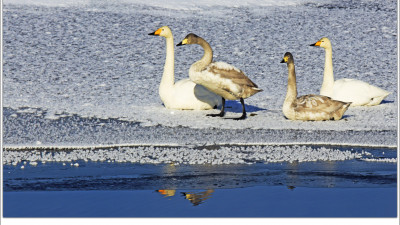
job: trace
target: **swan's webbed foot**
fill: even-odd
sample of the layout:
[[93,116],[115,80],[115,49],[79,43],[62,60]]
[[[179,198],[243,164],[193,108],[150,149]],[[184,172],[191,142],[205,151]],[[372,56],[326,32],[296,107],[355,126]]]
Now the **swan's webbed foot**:
[[233,118],[233,120],[242,120],[246,119],[247,115],[246,117],[246,113],[245,113],[243,114],[242,115],[242,116],[237,118]]
[[205,116],[218,117],[223,117],[225,114],[225,100],[226,99],[222,98],[222,105],[220,113],[216,114],[208,114]]
[[239,120],[244,120],[246,117],[246,112],[243,98],[240,98],[240,100],[242,107],[242,113],[241,117],[235,118],[230,118],[228,119]]
[[226,114],[223,112],[221,112],[217,114],[206,114],[206,116],[217,117],[222,117]]
[[246,113],[243,113],[245,114],[241,114],[243,115],[237,118],[224,118],[227,119],[238,120],[242,120],[246,119],[247,115],[246,117]]

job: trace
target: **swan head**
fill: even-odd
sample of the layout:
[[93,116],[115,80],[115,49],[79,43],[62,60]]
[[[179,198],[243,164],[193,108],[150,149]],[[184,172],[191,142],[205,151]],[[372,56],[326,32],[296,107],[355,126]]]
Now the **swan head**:
[[321,38],[319,41],[316,42],[316,43],[309,45],[312,46],[317,46],[321,47],[325,49],[331,48],[332,47],[331,44],[330,40],[326,37]]
[[167,38],[172,37],[172,33],[171,29],[167,26],[164,26],[160,28],[155,31],[155,32],[147,34],[150,35],[161,36]]
[[294,63],[294,60],[292,54],[290,52],[286,52],[281,62],[282,63],[288,63],[286,64]]
[[198,44],[198,40],[201,38],[195,34],[191,33],[189,34],[178,44],[176,45],[178,46],[190,44]]

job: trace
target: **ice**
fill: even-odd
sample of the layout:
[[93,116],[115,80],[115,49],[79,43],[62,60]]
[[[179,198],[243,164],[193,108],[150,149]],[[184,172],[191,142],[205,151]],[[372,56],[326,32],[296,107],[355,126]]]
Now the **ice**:
[[46,150],[34,150],[4,151],[2,163],[16,165],[23,162],[29,161],[31,166],[36,166],[38,160],[43,163],[50,162],[70,162],[71,166],[79,167],[78,160],[86,162],[105,162],[155,164],[208,164],[212,165],[233,164],[251,164],[259,162],[269,163],[290,162],[338,161],[360,159],[367,161],[394,163],[398,162],[395,158],[371,158],[371,153],[367,151],[357,152],[357,151],[323,147],[316,148],[312,147],[295,145],[291,146],[261,145],[228,145],[224,146],[207,146],[201,147],[179,146],[175,147],[155,146],[121,147],[89,149],[76,148],[72,150],[61,148],[52,151]]
[[363,161],[372,162],[386,162],[393,163],[397,163],[398,159],[397,161],[397,158],[386,158],[382,159],[380,158],[376,159],[372,159],[366,158],[367,159],[362,159]]
[[[36,147],[56,147],[71,146],[75,149],[84,146],[147,146],[151,145],[174,146],[205,146],[231,144],[248,144],[261,151],[257,146],[268,144],[300,144],[397,147],[398,111],[397,66],[397,20],[396,1],[306,1],[300,0],[278,1],[267,0],[223,1],[145,1],[137,0],[115,1],[49,1],[5,0],[3,10],[3,80],[4,146],[27,150]],[[240,69],[264,91],[245,100],[248,117],[245,121],[237,121],[206,117],[210,111],[183,111],[165,109],[158,95],[158,87],[161,79],[165,56],[165,40],[160,37],[152,37],[147,34],[164,25],[171,26],[177,44],[191,31],[206,39],[213,48],[215,61],[223,61]],[[299,95],[318,93],[322,82],[324,50],[308,46],[325,36],[329,37],[333,45],[333,59],[335,79],[352,78],[363,80],[393,93],[379,106],[350,108],[341,121],[310,122],[290,121],[284,118],[281,109],[286,92],[287,68],[280,62],[285,52],[291,51],[295,58]],[[202,49],[197,46],[175,47],[175,80],[187,78],[190,65],[202,56]],[[201,155],[205,163],[243,162],[241,156],[225,161],[231,153],[228,148],[218,153],[218,161],[208,160],[213,155]],[[227,101],[226,117],[237,117],[241,112],[241,104],[235,101]],[[50,156],[44,155],[33,161],[53,160]],[[315,153],[313,157],[326,160],[328,156]],[[151,158],[139,157],[141,162],[153,162]],[[193,159],[177,163],[199,162]],[[105,159],[121,160],[111,156]],[[169,161],[158,156],[159,161]],[[339,157],[340,153],[331,151]],[[186,151],[177,151],[180,155]]]

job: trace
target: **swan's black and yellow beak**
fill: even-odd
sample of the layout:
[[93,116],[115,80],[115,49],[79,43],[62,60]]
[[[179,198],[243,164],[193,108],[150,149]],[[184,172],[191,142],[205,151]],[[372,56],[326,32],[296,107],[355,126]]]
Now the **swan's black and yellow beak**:
[[180,46],[188,44],[187,43],[187,38],[184,39],[179,43],[175,46]]
[[322,41],[319,41],[315,43],[310,45],[311,46],[320,46],[321,42]]
[[161,28],[152,33],[147,34],[149,35],[152,35],[159,36],[162,30]]
[[280,63],[287,63],[288,62],[288,58],[289,57],[285,56]]

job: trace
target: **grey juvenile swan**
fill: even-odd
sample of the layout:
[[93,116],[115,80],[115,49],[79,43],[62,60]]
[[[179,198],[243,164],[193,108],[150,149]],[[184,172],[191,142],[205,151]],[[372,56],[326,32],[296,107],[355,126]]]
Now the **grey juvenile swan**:
[[285,98],[282,110],[285,117],[291,120],[302,120],[306,121],[311,120],[317,121],[318,120],[340,120],[346,110],[347,110],[351,103],[333,100],[329,97],[320,95],[313,95],[313,94],[297,97],[297,93],[296,78],[294,61],[293,57],[291,53],[287,52],[284,57],[281,63],[287,63],[288,71],[288,82],[286,98]]
[[236,120],[241,120],[246,118],[246,112],[244,103],[244,99],[249,97],[261,91],[263,91],[242,72],[242,71],[235,67],[224,62],[212,62],[213,56],[213,51],[209,44],[202,38],[190,32],[177,46],[192,44],[199,44],[204,50],[204,55],[200,60],[192,64],[189,70],[189,76],[192,81],[205,87],[212,92],[222,97],[222,107],[220,113],[216,114],[207,114],[207,116],[216,116],[223,117],[225,113],[224,111],[225,107],[225,99],[232,100],[240,100],[242,107],[242,115],[238,118],[233,118]]

